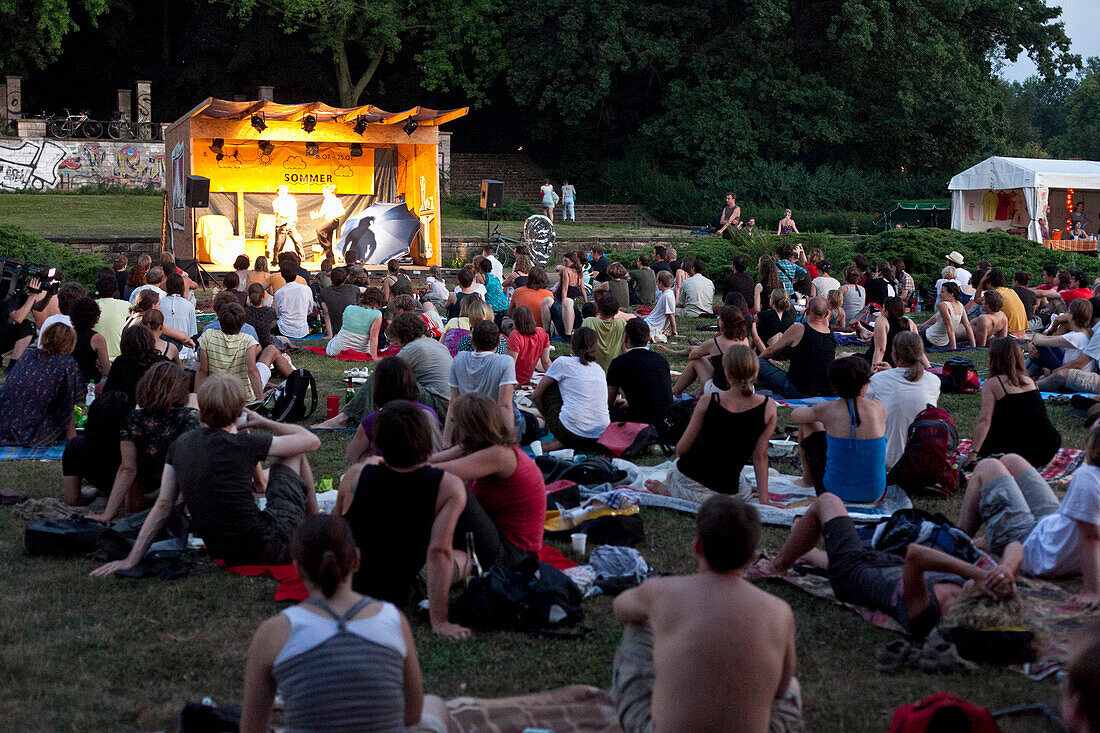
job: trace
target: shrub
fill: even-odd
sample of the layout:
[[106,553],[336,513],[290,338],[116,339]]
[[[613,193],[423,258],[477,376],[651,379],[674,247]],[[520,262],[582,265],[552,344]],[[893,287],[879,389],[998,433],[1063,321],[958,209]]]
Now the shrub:
[[[479,207],[479,197],[471,195],[461,195],[457,196],[445,197],[441,201],[441,214],[442,218],[473,219],[485,219],[485,210]],[[519,200],[504,198],[500,209],[489,211],[489,219],[497,221],[522,221],[536,212],[531,205]]]
[[77,252],[65,245],[48,241],[33,235],[21,228],[13,225],[0,224],[0,257],[57,268],[59,279],[63,281],[78,281],[90,291],[94,289],[98,270],[109,265],[107,259],[102,255]]

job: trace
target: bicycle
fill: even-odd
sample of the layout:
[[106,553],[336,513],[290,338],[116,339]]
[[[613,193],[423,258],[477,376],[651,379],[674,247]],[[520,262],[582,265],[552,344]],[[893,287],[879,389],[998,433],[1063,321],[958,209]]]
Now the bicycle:
[[107,125],[107,133],[110,138],[115,140],[126,139],[154,140],[156,131],[152,122],[140,120],[134,122],[121,119],[121,115],[117,111],[112,114],[112,119]]
[[67,107],[65,111],[66,115],[62,118],[56,117],[48,121],[47,128],[49,136],[57,138],[74,138],[80,136],[91,139],[101,138],[103,134],[103,126],[101,122],[91,119],[87,110],[84,110],[74,116]]
[[515,261],[515,247],[522,245],[522,241],[503,236],[499,231],[499,225],[497,225],[490,236],[489,245],[495,245],[493,253],[501,263],[503,267]]

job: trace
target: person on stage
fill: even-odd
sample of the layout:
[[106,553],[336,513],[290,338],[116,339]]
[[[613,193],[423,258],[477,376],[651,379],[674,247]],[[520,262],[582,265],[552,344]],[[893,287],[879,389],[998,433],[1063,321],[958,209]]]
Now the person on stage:
[[298,212],[297,203],[289,193],[287,185],[279,185],[277,189],[277,195],[273,202],[272,206],[275,217],[275,230],[273,259],[276,259],[283,249],[287,238],[291,239],[294,245],[294,250],[300,260],[302,256],[301,239],[297,231]]
[[342,204],[335,194],[335,186],[327,183],[322,190],[323,200],[319,209],[310,213],[311,219],[321,219],[322,223],[318,226],[316,231],[318,243],[323,249],[327,257],[333,257],[333,241],[340,218],[344,215],[345,210]]

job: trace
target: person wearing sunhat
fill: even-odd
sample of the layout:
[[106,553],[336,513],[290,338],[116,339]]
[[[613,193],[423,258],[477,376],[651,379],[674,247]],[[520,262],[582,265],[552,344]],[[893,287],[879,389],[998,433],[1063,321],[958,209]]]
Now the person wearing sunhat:
[[955,280],[959,283],[960,287],[968,285],[972,278],[971,273],[962,267],[964,260],[963,255],[957,251],[951,251],[946,257],[947,263],[955,268],[956,272],[956,276]]

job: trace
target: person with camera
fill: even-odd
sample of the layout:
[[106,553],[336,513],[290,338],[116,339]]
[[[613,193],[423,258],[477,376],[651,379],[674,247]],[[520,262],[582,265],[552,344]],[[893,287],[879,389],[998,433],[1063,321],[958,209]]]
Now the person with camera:
[[28,280],[26,292],[18,292],[5,301],[3,311],[5,318],[0,325],[0,354],[11,352],[9,371],[24,353],[34,337],[34,326],[27,318],[33,308],[41,309],[48,297],[47,291],[43,289],[41,281],[37,278]]

